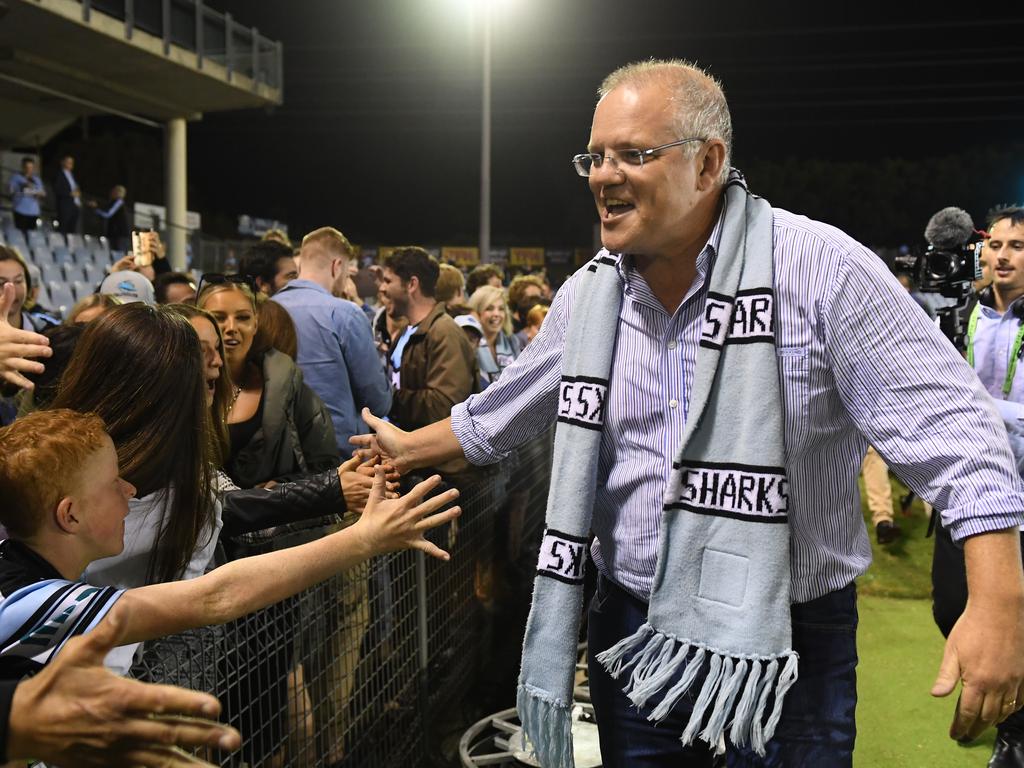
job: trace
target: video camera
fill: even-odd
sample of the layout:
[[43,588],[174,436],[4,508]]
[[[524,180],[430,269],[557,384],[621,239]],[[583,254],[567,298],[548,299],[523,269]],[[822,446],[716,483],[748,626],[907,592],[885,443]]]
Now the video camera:
[[982,278],[981,257],[983,245],[982,235],[974,229],[973,221],[967,211],[954,207],[947,207],[933,215],[927,224],[924,235],[929,247],[921,254],[897,257],[896,263],[908,271],[921,292],[938,294],[956,300],[956,304],[936,310],[940,329],[958,348],[962,348],[965,334],[963,311],[973,290],[973,283]]

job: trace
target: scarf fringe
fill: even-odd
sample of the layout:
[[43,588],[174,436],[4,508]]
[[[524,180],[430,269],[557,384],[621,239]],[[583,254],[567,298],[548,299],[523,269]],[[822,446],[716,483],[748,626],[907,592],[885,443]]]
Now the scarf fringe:
[[680,679],[670,688],[647,718],[654,722],[663,720],[693,685],[702,670],[707,671],[681,739],[685,746],[697,738],[720,748],[728,731],[728,739],[737,746],[749,745],[760,756],[764,755],[767,742],[771,739],[780,720],[785,695],[798,677],[798,656],[793,650],[776,657],[736,657],[658,632],[646,622],[633,634],[595,657],[615,679],[632,668],[631,676],[624,690],[636,707],[642,707],[683,669]]
[[566,704],[533,686],[520,684],[517,690],[517,709],[525,733],[529,740],[529,745],[540,764],[546,768],[574,768],[573,750],[571,704]]

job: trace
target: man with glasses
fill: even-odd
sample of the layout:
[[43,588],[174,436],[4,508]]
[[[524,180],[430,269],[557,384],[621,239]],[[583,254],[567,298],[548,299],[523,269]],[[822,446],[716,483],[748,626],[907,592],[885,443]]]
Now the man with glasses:
[[[1024,592],[1017,526],[1024,521],[1024,495],[1002,426],[975,376],[874,254],[834,228],[773,207],[748,194],[742,176],[730,170],[731,116],[719,83],[699,69],[681,61],[650,61],[623,67],[604,80],[592,124],[588,151],[572,159],[577,173],[587,179],[600,219],[604,250],[563,286],[539,334],[499,382],[453,409],[450,419],[410,433],[368,415],[376,435],[359,437],[404,471],[462,454],[475,464],[493,463],[558,420],[554,472],[566,474],[588,454],[559,451],[559,437],[583,443],[587,429],[599,432],[594,474],[567,493],[553,480],[539,575],[526,642],[518,705],[524,720],[568,706],[536,670],[558,667],[552,647],[536,647],[536,637],[573,640],[574,606],[556,591],[578,577],[576,548],[590,530],[599,586],[589,612],[590,685],[605,766],[710,766],[724,750],[730,766],[850,766],[853,754],[857,615],[854,582],[872,559],[855,480],[868,441],[923,498],[936,502],[953,537],[964,544],[972,602],[950,637],[933,695],[945,696],[964,680],[950,735],[969,740],[1024,702]],[[661,631],[676,618],[654,605],[680,601],[710,618],[695,630],[713,638],[721,627],[746,626],[753,652],[726,657],[709,637]],[[741,623],[760,606],[745,600],[751,590],[766,601],[777,600],[789,658],[762,655],[758,643],[769,627]],[[773,455],[735,466],[706,448],[750,452],[745,445],[719,445],[715,435],[739,423],[755,443],[762,423]],[[575,346],[603,350],[610,357],[595,398],[593,378],[568,376]],[[590,526],[572,531],[552,524],[553,515],[577,523],[554,503],[593,493]],[[561,726],[527,730],[552,765],[567,765]],[[788,528],[769,578],[746,577],[762,566],[755,546]],[[761,381],[765,392],[729,404],[716,396],[748,380]],[[689,540],[670,550],[677,528],[696,520],[718,538]],[[617,311],[607,339],[595,289],[615,291]],[[768,355],[768,365],[723,370],[721,360],[754,360],[745,349]],[[760,288],[743,288],[750,263],[769,275]],[[739,289],[724,296],[714,290],[735,273]],[[734,724],[752,719],[758,723],[737,740]],[[749,591],[734,603],[726,587],[738,583]],[[660,549],[686,562],[664,565]],[[697,459],[685,452],[698,434]],[[646,636],[653,642],[629,656]]]

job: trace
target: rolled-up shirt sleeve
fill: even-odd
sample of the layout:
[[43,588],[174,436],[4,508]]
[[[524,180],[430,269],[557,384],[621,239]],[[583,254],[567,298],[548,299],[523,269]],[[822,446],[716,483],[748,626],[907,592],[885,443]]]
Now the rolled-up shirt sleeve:
[[864,248],[846,253],[822,311],[826,343],[838,392],[855,424],[891,467],[912,490],[940,511],[943,525],[957,541],[973,535],[1016,527],[1024,523],[1024,490],[997,407],[963,357],[928,318],[909,299],[878,257]]
[[452,429],[468,460],[478,466],[502,461],[515,448],[540,434],[554,423],[557,413],[557,402],[566,329],[575,291],[575,282],[571,277],[557,294],[537,336],[524,349],[515,362],[503,371],[499,379],[482,392],[453,407],[451,412]]

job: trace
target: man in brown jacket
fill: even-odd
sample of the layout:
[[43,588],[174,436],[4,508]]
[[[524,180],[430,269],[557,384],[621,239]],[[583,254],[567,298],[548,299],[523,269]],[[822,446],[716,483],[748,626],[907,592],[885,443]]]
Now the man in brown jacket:
[[[431,255],[420,247],[403,247],[394,251],[384,262],[382,288],[393,303],[394,313],[408,318],[408,326],[393,338],[388,357],[388,366],[394,388],[393,403],[389,415],[392,422],[403,429],[412,430],[449,417],[452,406],[465,400],[478,388],[479,375],[475,351],[464,333],[434,297],[440,267]],[[444,473],[451,474],[466,470],[469,464],[460,459],[435,468]]]

